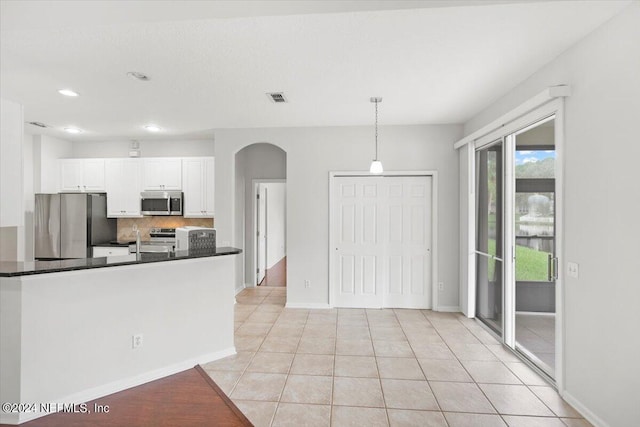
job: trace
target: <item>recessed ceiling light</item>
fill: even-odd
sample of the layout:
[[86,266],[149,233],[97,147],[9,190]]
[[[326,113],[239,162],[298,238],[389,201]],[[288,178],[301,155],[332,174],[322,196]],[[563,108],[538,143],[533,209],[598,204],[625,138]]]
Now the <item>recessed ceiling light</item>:
[[150,132],[158,132],[162,129],[160,127],[154,124],[149,124],[144,126],[145,129]]
[[69,133],[74,134],[79,134],[83,132],[81,129],[70,127],[65,127],[64,130]]
[[150,79],[150,77],[145,74],[141,72],[131,71],[132,72],[127,72],[127,76],[140,81],[149,81]]
[[80,95],[76,92],[70,89],[62,89],[57,91],[59,92],[59,93],[66,96],[71,97],[76,97]]

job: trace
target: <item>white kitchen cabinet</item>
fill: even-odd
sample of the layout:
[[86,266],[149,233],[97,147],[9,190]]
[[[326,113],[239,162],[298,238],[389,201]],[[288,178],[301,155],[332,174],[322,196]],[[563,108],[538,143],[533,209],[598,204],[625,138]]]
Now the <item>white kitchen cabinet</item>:
[[60,192],[101,192],[105,191],[105,163],[104,159],[59,159],[60,179]]
[[93,253],[92,257],[95,258],[99,257],[116,256],[129,255],[129,246],[93,246]]
[[105,186],[107,194],[107,216],[112,218],[125,217],[141,217],[141,205],[140,201],[141,183],[141,159],[119,158],[121,159],[105,159]]
[[182,163],[181,158],[147,158],[143,160],[143,190],[182,190]]
[[213,157],[204,157],[202,158],[185,158],[182,162],[183,204],[183,217],[213,217],[214,213],[214,171],[215,165]]

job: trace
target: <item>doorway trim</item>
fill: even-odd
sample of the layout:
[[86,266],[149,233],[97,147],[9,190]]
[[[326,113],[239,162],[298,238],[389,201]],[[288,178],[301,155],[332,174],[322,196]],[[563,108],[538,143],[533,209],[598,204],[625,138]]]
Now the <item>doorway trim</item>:
[[[278,179],[256,178],[252,180],[252,239],[251,237],[254,266],[257,271],[258,261],[258,242],[256,237],[258,228],[257,201],[257,196],[259,193],[259,185],[269,183],[284,183],[286,189],[286,179]],[[258,273],[254,270],[252,273],[252,277],[253,287],[257,287],[257,279]],[[286,242],[287,230],[287,226],[285,220],[285,240]],[[285,213],[287,209],[286,202],[285,203]]]
[[[342,177],[361,177],[366,178],[387,177],[415,177],[426,176],[431,177],[432,181],[431,204],[432,209],[431,230],[431,263],[432,311],[439,311],[438,288],[438,233],[438,172],[434,170],[426,170],[422,171],[387,171],[381,174],[374,174],[364,171],[329,171],[329,202],[328,211],[329,219],[328,224],[329,244],[328,248],[329,280],[329,305],[332,309],[335,305],[335,283],[332,282],[333,273],[335,268],[332,248],[335,246],[332,230],[333,225],[332,214],[336,201],[336,196],[333,191],[335,178]],[[447,307],[442,311],[453,311]]]

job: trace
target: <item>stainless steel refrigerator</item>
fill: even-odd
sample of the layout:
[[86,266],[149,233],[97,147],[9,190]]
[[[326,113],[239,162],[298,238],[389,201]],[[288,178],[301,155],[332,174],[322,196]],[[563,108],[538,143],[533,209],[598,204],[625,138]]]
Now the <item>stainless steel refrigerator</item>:
[[35,258],[43,260],[83,258],[92,258],[92,246],[108,243],[117,239],[117,224],[116,219],[107,218],[106,205],[106,194],[100,193],[61,193],[57,194],[36,194],[34,219],[35,227]]

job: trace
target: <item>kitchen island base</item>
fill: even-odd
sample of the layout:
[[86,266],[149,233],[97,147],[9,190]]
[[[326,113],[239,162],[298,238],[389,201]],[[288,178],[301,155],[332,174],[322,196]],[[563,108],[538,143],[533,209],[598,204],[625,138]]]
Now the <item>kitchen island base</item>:
[[234,275],[234,255],[174,260],[170,262],[159,262],[11,277],[0,277],[0,401],[21,404],[19,412],[1,412],[0,423],[16,424],[48,414],[46,403],[78,404],[191,368],[235,353],[233,337]]

